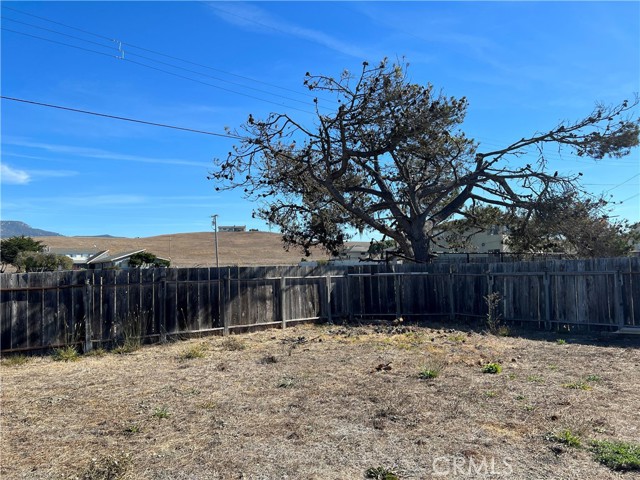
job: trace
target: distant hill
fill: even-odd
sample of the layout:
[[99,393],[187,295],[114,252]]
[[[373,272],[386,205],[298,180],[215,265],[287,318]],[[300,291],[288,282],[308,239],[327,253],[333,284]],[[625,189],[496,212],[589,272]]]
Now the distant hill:
[[0,238],[7,238],[22,235],[32,237],[37,237],[46,236],[50,237],[55,236],[63,236],[58,233],[30,227],[28,224],[18,221],[4,221],[4,220],[0,222]]

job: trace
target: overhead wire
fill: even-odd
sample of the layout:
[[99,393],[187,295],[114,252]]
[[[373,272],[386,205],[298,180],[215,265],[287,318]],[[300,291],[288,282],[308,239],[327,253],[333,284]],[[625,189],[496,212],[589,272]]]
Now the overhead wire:
[[231,93],[278,106],[287,108],[305,113],[313,114],[314,112],[295,107],[281,103],[234,90],[173,72],[127,58],[94,50],[63,42],[58,41],[44,37],[10,29],[3,26],[2,30],[11,32],[45,41],[52,43],[69,47],[114,58],[147,68],[165,73],[176,77],[188,80],[208,86]]
[[[1,7],[17,13],[35,18],[78,31],[112,42],[116,42],[123,45],[182,62],[221,73],[248,81],[261,84],[273,88],[286,91],[313,99],[318,97],[314,95],[260,80],[247,76],[241,75],[221,69],[175,56],[137,45],[128,42],[123,40],[119,40],[60,22],[41,16],[22,11],[5,5]],[[225,80],[217,78],[218,80],[228,83],[233,83],[242,87],[256,90],[255,88]],[[33,27],[51,31],[62,35],[66,34],[47,29],[31,24],[20,22]],[[290,100],[301,102],[302,101],[270,92],[264,92],[270,95],[281,96]],[[129,51],[128,54],[135,55],[144,58],[149,58]],[[164,63],[154,59],[149,59],[160,63]],[[185,68],[183,67],[172,65],[176,68]],[[207,75],[198,72],[201,75]],[[73,37],[82,40],[78,37]]]
[[91,115],[101,117],[153,126],[185,131],[219,137],[240,140],[245,139],[239,135],[225,134],[172,125],[120,116],[69,107],[60,105],[52,104],[14,97],[0,95],[1,99],[18,102],[62,110]]
[[[119,49],[117,53],[121,54],[115,58],[124,59],[131,55],[174,68],[206,77],[225,83],[237,86],[269,95],[285,99],[294,102],[310,106],[309,102],[297,99],[284,95],[267,91],[262,89],[245,85],[197,71],[198,70],[188,69],[175,64],[155,59],[151,57],[127,51],[125,56],[124,51]],[[11,18],[3,17],[3,20],[6,20],[34,28],[88,43],[111,49],[115,48],[115,45],[106,45],[62,32],[55,30],[43,27],[26,22],[19,21]],[[129,45],[124,42],[118,42],[119,46],[125,45]],[[17,33],[21,33],[13,30],[9,30]],[[33,38],[41,38],[35,36]]]

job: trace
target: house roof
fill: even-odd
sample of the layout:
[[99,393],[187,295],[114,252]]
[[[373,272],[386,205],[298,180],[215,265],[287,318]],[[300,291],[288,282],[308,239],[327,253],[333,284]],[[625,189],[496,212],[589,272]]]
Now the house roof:
[[107,263],[122,260],[131,256],[137,253],[143,252],[147,249],[140,249],[131,251],[119,253],[112,255],[103,256],[101,255],[90,260],[86,263],[88,264]]
[[48,247],[47,251],[51,253],[62,255],[78,255],[82,254],[89,255],[94,255],[103,251],[96,248],[75,248],[53,247]]

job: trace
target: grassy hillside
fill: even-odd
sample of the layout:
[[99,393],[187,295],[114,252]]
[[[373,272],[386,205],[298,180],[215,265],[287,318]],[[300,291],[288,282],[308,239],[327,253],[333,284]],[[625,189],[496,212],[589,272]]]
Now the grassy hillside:
[[[148,237],[128,238],[80,237],[39,237],[38,240],[51,247],[58,248],[90,248],[107,249],[114,253],[144,248],[160,257],[171,259],[172,266],[182,267],[215,266],[215,255],[214,236],[212,232],[198,232],[194,233],[173,234]],[[280,234],[264,232],[245,232],[229,233],[223,232],[218,234],[219,255],[220,265],[282,265],[298,263],[304,255],[298,250],[284,251]],[[317,251],[311,259],[328,258],[324,252]]]

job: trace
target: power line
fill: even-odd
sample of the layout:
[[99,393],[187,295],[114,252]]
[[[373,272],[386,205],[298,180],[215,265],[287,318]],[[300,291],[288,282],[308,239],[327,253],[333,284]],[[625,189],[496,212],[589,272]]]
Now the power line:
[[[99,34],[63,23],[40,16],[29,13],[4,5],[2,7],[17,13],[28,16],[88,34],[112,42],[114,42],[161,56],[203,68],[222,73],[227,75],[257,83],[281,90],[286,91],[311,98],[317,98],[313,95],[259,80],[254,78],[237,74],[220,69],[167,54],[154,50],[136,45],[125,41],[121,41]],[[34,25],[24,23],[28,25],[47,30],[43,27],[39,27]],[[144,58],[141,54],[129,53]],[[283,97],[296,101],[301,101],[287,97]],[[267,92],[273,96],[278,94]],[[151,59],[153,61],[163,63],[157,60]],[[245,88],[251,88],[253,87],[243,86]],[[51,30],[56,33],[65,34]],[[175,66],[175,68],[183,68],[181,67]]]
[[[281,107],[285,107],[294,110],[306,113],[314,114],[315,112],[310,111],[269,100],[253,95],[227,88],[173,72],[157,67],[156,67],[121,56],[109,54],[67,43],[54,40],[48,38],[22,32],[7,28],[3,26],[2,30],[11,32],[56,44],[65,46],[114,58],[120,60],[139,65],[143,67],[158,71],[174,76],[219,89],[224,91]],[[179,69],[182,67],[175,67]],[[206,74],[200,74],[206,76]],[[294,101],[299,101],[294,99]]]
[[97,34],[93,32],[82,29],[43,17],[29,13],[7,6],[3,3],[2,8],[10,10],[18,13],[36,18],[52,23],[71,29],[85,33],[93,36],[111,41],[115,41],[115,39],[110,38],[103,35]]
[[[174,68],[206,77],[225,83],[237,86],[272,96],[278,97],[305,105],[310,106],[309,102],[289,97],[288,96],[245,85],[218,77],[214,76],[194,70],[185,68],[175,64],[155,59],[151,57],[131,52],[127,50],[126,56],[121,48],[122,45],[129,45],[122,42],[118,42],[120,47],[118,51],[119,55],[115,58],[124,59],[131,55]],[[19,21],[11,18],[3,17],[3,20],[7,20],[16,23],[70,38],[95,45],[105,48],[113,49],[115,45],[107,45],[89,40],[73,35],[68,34],[55,30],[39,26],[31,23]],[[23,32],[8,30],[17,33],[28,35]],[[31,35],[35,38],[46,39],[43,37],[39,37]]]
[[[106,48],[114,48],[114,45],[105,45],[101,43],[90,40],[84,39],[80,37],[61,32],[51,29],[35,25],[27,22],[23,22],[15,19],[2,16],[2,21],[8,21],[35,28],[60,35],[70,38],[82,41],[88,43]],[[22,33],[16,31],[10,30],[16,33]]]
[[623,200],[619,202],[617,202],[621,204],[627,201],[637,197],[640,196],[640,193],[638,193],[634,195]]
[[74,108],[24,99],[0,95],[0,98],[7,100],[40,106],[96,116],[142,124],[191,132],[225,138],[238,139],[242,140],[243,137],[236,135],[218,133],[171,125],[119,116]]
[[62,42],[31,34],[10,29],[3,26],[1,28],[2,30],[33,38],[41,40],[60,45],[62,45],[73,48],[110,57],[117,58],[115,55],[102,52],[95,50],[82,47]]
[[605,193],[607,193],[627,183],[635,178],[640,176],[640,173],[634,175],[626,180],[605,191]]

